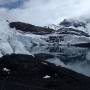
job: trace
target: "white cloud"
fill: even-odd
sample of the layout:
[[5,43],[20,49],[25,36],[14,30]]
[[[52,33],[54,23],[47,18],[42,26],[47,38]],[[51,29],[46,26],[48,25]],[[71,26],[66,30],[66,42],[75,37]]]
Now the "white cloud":
[[[29,1],[25,2],[23,6],[19,8],[10,10],[8,12],[6,9],[7,14],[6,17],[11,20],[22,21],[28,22],[36,25],[46,25],[54,23],[59,23],[61,19],[62,20],[64,18],[68,18],[77,17],[84,14],[88,13],[90,10],[90,4],[89,6],[90,0],[67,0],[69,1],[65,0],[46,0],[48,1],[44,0],[27,0]],[[6,2],[8,1],[11,2],[16,0],[0,0]],[[3,13],[5,14],[5,12]],[[5,15],[3,16],[5,17]]]

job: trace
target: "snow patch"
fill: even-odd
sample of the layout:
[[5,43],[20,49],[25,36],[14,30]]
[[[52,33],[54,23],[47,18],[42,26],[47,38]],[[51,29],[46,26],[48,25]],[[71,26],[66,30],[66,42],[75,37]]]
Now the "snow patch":
[[42,78],[47,79],[51,78],[51,76],[47,75]]

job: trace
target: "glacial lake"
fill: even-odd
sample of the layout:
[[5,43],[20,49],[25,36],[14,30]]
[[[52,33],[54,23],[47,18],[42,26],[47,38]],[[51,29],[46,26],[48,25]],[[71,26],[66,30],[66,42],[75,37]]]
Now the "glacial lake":
[[38,53],[42,54],[41,53],[45,54],[49,54],[54,56],[54,58],[47,59],[45,60],[51,63],[53,63],[58,66],[60,65],[60,66],[68,68],[72,70],[83,74],[87,76],[90,76],[90,48],[73,47],[71,46],[56,46],[52,45],[54,46],[46,45],[48,46],[35,46],[31,48],[29,48],[29,51],[33,53],[31,54],[40,54]]

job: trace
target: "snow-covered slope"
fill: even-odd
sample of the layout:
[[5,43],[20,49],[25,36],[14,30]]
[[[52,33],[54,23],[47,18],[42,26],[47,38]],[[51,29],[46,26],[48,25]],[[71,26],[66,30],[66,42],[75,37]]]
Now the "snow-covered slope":
[[0,57],[4,55],[13,53],[22,54],[29,54],[30,56],[31,52],[29,52],[28,48],[32,47],[34,45],[43,45],[43,42],[45,45],[44,41],[43,41],[39,38],[42,36],[37,35],[37,37],[34,36],[36,35],[31,34],[27,35],[29,34],[24,34],[19,32],[14,29],[11,29],[8,24],[9,23],[4,20],[1,20],[0,23],[0,28],[1,26],[0,31]]
[[[37,33],[33,34],[32,32],[27,33],[24,31],[25,32],[21,32],[17,30],[14,28],[10,28],[9,23],[7,21],[3,20],[1,20],[0,23],[0,28],[1,26],[0,31],[0,56],[2,56],[8,54],[14,53],[23,54],[29,54],[33,53],[37,50],[41,52],[42,49],[43,51],[47,52],[47,48],[46,50],[45,48],[48,47],[48,44],[54,44],[71,45],[81,43],[90,43],[90,35],[86,32],[82,30],[81,30],[77,27],[83,27],[84,30],[86,30],[86,23],[82,22],[70,21],[71,22],[67,21],[67,23],[65,20],[59,24],[58,28],[59,29],[50,34],[40,35],[35,34]],[[41,27],[35,26],[33,25],[34,32],[36,28],[37,29],[40,30],[36,33],[42,32],[43,31],[39,31],[43,29],[44,31],[44,27]],[[25,27],[28,27],[28,25],[31,27],[30,24],[26,24],[24,22]],[[51,30],[50,28],[45,28],[45,30]],[[22,26],[23,26],[22,24],[24,23],[19,23],[21,27]],[[45,47],[44,48],[43,50],[43,45],[44,46],[47,46]],[[15,26],[17,23],[16,21]],[[29,30],[31,29],[29,28],[28,28]],[[19,24],[18,27],[19,29]],[[47,32],[49,31],[45,31]],[[26,28],[25,29],[26,31]]]
[[55,25],[56,31],[56,32],[48,37],[47,42],[48,40],[48,42],[53,44],[53,43],[58,45],[59,44],[66,45],[70,45],[82,43],[90,43],[90,34],[88,33],[89,31],[90,22],[87,22],[87,20],[82,21],[78,20],[69,19],[65,19],[61,22],[60,23],[60,24],[56,26]]

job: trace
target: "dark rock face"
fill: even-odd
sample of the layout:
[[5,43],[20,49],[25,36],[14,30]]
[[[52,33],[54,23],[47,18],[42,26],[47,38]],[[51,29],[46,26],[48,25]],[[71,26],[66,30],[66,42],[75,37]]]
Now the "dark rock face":
[[49,36],[48,40],[47,41],[47,42],[52,43],[58,43],[62,41],[64,41],[64,36],[56,35],[58,36],[51,36],[53,35]]
[[76,29],[70,28],[59,28],[61,29],[57,30],[57,33],[60,34],[69,34],[73,35],[82,36],[90,37],[90,35],[82,31]]
[[30,33],[42,35],[47,34],[53,33],[55,31],[53,29],[41,27],[32,25],[33,24],[29,24],[21,22],[13,22],[9,23],[9,25],[11,28],[15,28],[16,30],[20,30],[24,32],[30,32]]
[[75,44],[71,46],[81,47],[85,47],[90,48],[90,43],[78,43],[80,44]]
[[[26,55],[17,55],[19,54],[15,55],[14,54],[12,55],[8,55],[4,56],[1,58],[0,59],[0,86],[1,90],[83,90],[87,89],[85,90],[90,90],[90,78],[85,76],[72,71],[65,68],[58,66],[53,65],[55,64],[51,64],[45,61],[41,61],[36,58],[32,56]],[[9,70],[5,70],[6,67]],[[48,75],[50,77],[45,77]]]

